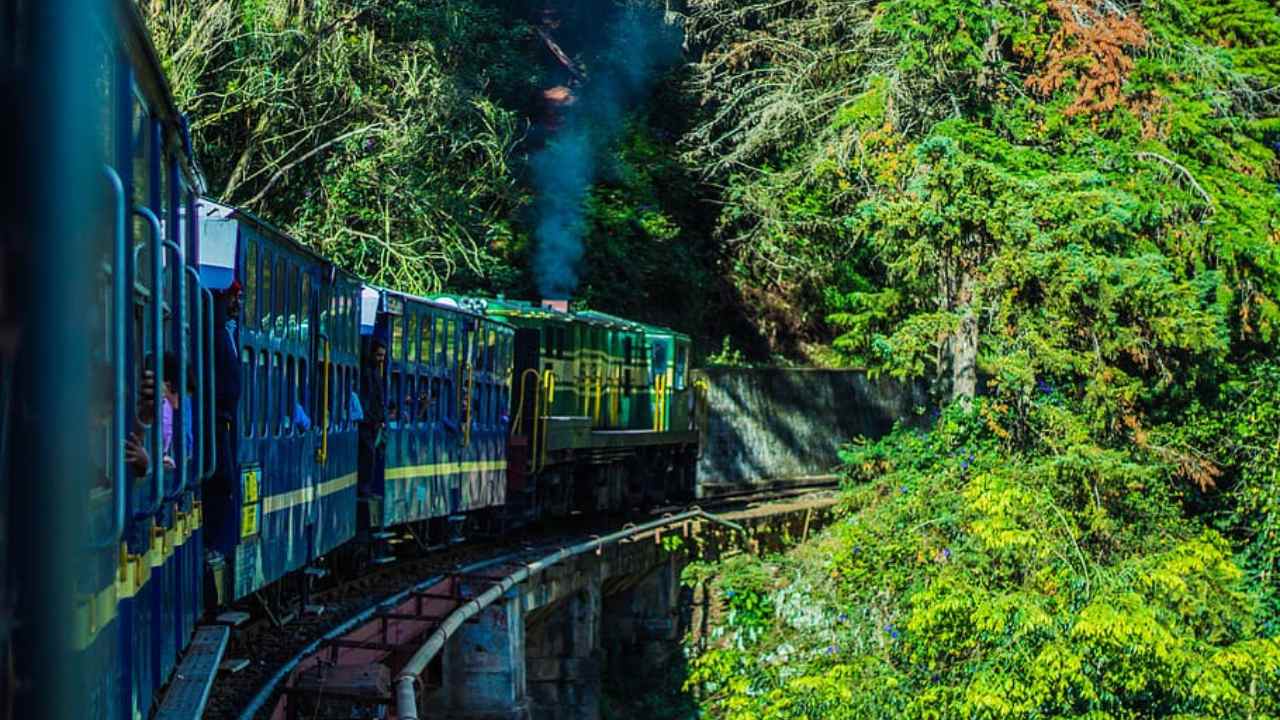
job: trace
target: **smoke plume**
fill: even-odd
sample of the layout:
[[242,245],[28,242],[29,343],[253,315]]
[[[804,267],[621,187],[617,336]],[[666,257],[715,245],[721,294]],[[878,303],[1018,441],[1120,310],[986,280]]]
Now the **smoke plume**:
[[547,143],[529,159],[535,192],[535,238],[534,275],[542,298],[568,298],[577,287],[586,231],[585,204],[603,152],[607,152],[622,128],[626,112],[648,95],[656,78],[679,58],[682,39],[678,28],[666,22],[661,11],[632,4],[620,9],[614,0],[597,0],[575,18],[566,18],[555,38],[571,53],[586,59],[586,80],[574,92],[575,97],[562,108],[563,116],[547,130]]

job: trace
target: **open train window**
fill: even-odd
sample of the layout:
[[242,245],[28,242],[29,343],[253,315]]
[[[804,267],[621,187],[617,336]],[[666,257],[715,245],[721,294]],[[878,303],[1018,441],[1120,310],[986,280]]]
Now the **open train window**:
[[275,268],[276,273],[275,278],[274,306],[275,326],[276,330],[281,333],[284,329],[287,310],[285,306],[285,300],[288,283],[288,276],[283,258],[277,258]]
[[677,390],[685,390],[686,376],[688,356],[688,346],[686,342],[676,342],[676,348],[675,369],[674,388]]
[[284,429],[284,415],[281,411],[284,403],[284,392],[283,363],[280,353],[274,353],[271,358],[270,396],[271,402],[271,425],[276,436],[283,434]]
[[419,356],[423,365],[430,365],[435,363],[435,353],[431,348],[431,328],[435,324],[429,314],[424,314],[419,325],[421,337],[420,340]]
[[261,251],[261,285],[259,303],[260,314],[259,327],[264,331],[270,331],[272,320],[272,284],[273,276],[271,255],[264,246]]
[[300,331],[300,338],[303,343],[307,342],[310,337],[310,321],[311,293],[310,272],[303,272],[301,276],[301,296],[299,309]]
[[386,315],[386,320],[389,327],[390,337],[391,341],[388,350],[388,361],[393,363],[402,360],[403,336],[403,331],[402,318],[390,315]]
[[242,393],[240,425],[241,433],[244,437],[252,437],[254,425],[255,396],[253,392],[254,385],[253,380],[255,376],[255,353],[251,347],[244,346],[241,350],[241,386]]
[[444,345],[445,323],[444,319],[436,316],[432,322],[432,334],[430,360],[432,365],[438,367],[442,367],[445,365],[444,356]]
[[419,338],[417,328],[417,313],[406,313],[406,320],[405,341],[407,348],[407,362],[411,364],[416,364],[418,359],[418,344]]
[[456,321],[451,319],[447,321],[445,335],[446,344],[445,361],[446,366],[454,366],[458,364],[459,358],[458,352],[457,329]]
[[258,305],[257,301],[258,285],[258,242],[256,238],[246,237],[245,262],[246,287],[244,291],[245,305],[243,315],[249,327],[258,327]]
[[258,362],[256,366],[256,375],[257,405],[255,409],[257,430],[257,435],[264,438],[267,434],[268,408],[268,399],[269,385],[268,381],[269,363],[267,351],[259,351]]
[[387,400],[387,413],[388,425],[392,428],[399,428],[400,406],[403,397],[402,391],[403,389],[401,372],[398,370],[394,370],[391,375],[390,382],[390,387]]
[[[327,407],[324,407],[324,398],[315,405],[316,411],[310,414],[312,426],[322,433],[324,418],[320,413],[327,409],[330,428],[333,432],[340,431],[344,425],[344,420],[349,413],[349,400],[346,393],[346,373],[344,367],[330,363],[327,369],[329,373]],[[318,377],[311,380],[316,387],[316,397],[323,398],[324,391],[322,385],[327,379],[323,377]]]
[[293,339],[300,339],[300,324],[302,304],[301,293],[300,270],[296,264],[290,263],[289,281],[287,298],[288,336]]
[[296,381],[294,357],[289,355],[284,358],[282,394],[282,407],[281,422],[282,434],[288,435],[293,433],[293,410],[296,400]]

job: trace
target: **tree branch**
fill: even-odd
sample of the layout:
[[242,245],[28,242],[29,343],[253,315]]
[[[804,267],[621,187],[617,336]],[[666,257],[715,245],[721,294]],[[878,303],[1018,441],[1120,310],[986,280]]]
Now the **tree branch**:
[[1213,214],[1214,208],[1212,198],[1187,168],[1159,154],[1152,152],[1136,152],[1135,157],[1140,160],[1156,160],[1179,172],[1189,183],[1206,204],[1208,214]]
[[244,204],[252,208],[273,187],[275,183],[297,165],[306,161],[329,147],[352,137],[370,132],[382,126],[377,123],[353,130],[333,138],[317,146],[301,156],[277,170],[259,192]]

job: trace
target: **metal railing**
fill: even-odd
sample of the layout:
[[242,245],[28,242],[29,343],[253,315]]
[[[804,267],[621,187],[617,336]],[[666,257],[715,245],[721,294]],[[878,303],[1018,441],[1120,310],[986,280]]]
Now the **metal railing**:
[[433,658],[441,651],[450,637],[466,622],[502,597],[513,587],[572,557],[596,551],[609,545],[670,526],[700,519],[728,527],[746,536],[746,530],[740,525],[696,508],[689,511],[620,530],[614,533],[561,549],[530,563],[501,579],[483,593],[454,609],[409,660],[395,680],[394,698],[398,720],[420,720],[417,702],[417,683],[419,677]]

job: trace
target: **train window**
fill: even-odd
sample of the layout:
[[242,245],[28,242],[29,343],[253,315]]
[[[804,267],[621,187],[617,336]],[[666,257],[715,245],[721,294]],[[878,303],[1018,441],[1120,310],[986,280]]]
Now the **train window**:
[[402,332],[403,330],[401,319],[395,316],[386,316],[390,338],[390,345],[388,349],[388,362],[392,364],[396,363],[400,361],[403,342]]
[[418,357],[418,347],[417,314],[410,314],[406,316],[406,322],[405,340],[407,347],[407,361],[412,364],[416,364]]
[[246,242],[244,268],[246,280],[246,286],[243,293],[245,306],[242,315],[246,325],[255,328],[258,324],[258,305],[256,301],[258,289],[258,257],[257,248],[258,244],[256,239],[249,237]]
[[284,358],[283,379],[281,390],[282,408],[281,423],[283,434],[290,434],[292,430],[293,409],[295,405],[296,380],[294,358],[290,355]]
[[150,114],[148,109],[135,87],[131,123],[131,132],[133,149],[132,168],[132,189],[131,196],[136,204],[149,205],[151,196],[151,182],[150,153],[152,141]]
[[271,305],[273,272],[271,255],[265,246],[261,248],[261,286],[259,291],[259,327],[264,331],[270,331],[273,316]]
[[391,428],[399,428],[399,402],[402,398],[401,391],[402,387],[401,380],[401,374],[399,370],[394,370],[391,374],[387,402],[387,415],[388,423]]
[[458,351],[457,324],[455,320],[448,320],[446,327],[446,344],[445,361],[446,365],[453,366],[458,364],[460,358]]
[[274,328],[278,331],[282,331],[285,324],[285,315],[287,311],[285,300],[288,280],[283,258],[277,258],[275,262],[275,285],[273,307],[273,311],[275,322]]
[[434,322],[435,328],[433,342],[434,356],[434,364],[439,367],[443,367],[447,365],[446,352],[446,343],[447,327],[445,319],[441,317],[437,317]]
[[303,410],[314,428],[314,421],[313,417],[314,405],[311,401],[309,390],[312,383],[307,371],[308,366],[306,360],[302,358],[298,358],[296,362],[297,370],[297,386],[296,393],[297,403]]
[[420,343],[419,356],[421,365],[429,365],[433,363],[434,357],[431,342],[431,333],[433,325],[431,315],[427,314],[423,314],[420,320]]
[[623,353],[624,363],[629,365],[632,361],[632,339],[626,336],[623,340]]
[[688,346],[683,342],[679,342],[676,346],[674,389],[681,390],[685,389],[685,378],[687,366]]
[[284,400],[283,362],[280,353],[273,353],[271,357],[270,390],[270,426],[273,430],[274,435],[279,436],[283,430],[283,415],[281,411]]
[[310,274],[304,271],[301,276],[301,303],[299,307],[300,333],[300,338],[302,342],[306,343],[310,338],[309,327],[310,323],[311,291]]
[[412,427],[416,420],[419,413],[416,378],[411,370],[406,370],[404,377],[404,386],[401,407],[401,418],[405,427]]
[[110,42],[99,42],[94,44],[96,59],[95,87],[96,93],[95,104],[98,109],[99,147],[101,154],[101,161],[114,166],[120,160],[117,156],[116,95],[118,78],[117,74],[118,64],[115,49]]
[[[178,240],[174,235],[174,229],[170,223],[170,211],[172,203],[172,180],[170,170],[173,161],[169,152],[164,149],[159,149],[161,163],[159,176],[157,181],[159,204],[155,211],[165,235],[165,240]],[[168,254],[165,253],[166,269],[165,277],[168,284],[171,271],[168,266]]]
[[258,362],[256,366],[256,377],[257,402],[255,410],[257,430],[256,434],[260,437],[265,437],[267,433],[268,399],[268,379],[269,365],[268,354],[264,351],[260,351],[258,355]]
[[288,322],[288,336],[295,340],[300,339],[300,316],[302,305],[301,294],[300,271],[296,265],[290,264],[290,280],[286,297]]
[[242,347],[241,354],[241,375],[242,395],[240,424],[241,432],[244,437],[251,437],[253,433],[254,411],[254,401],[255,397],[253,393],[254,363],[255,355],[251,347]]
[[347,376],[346,369],[330,364],[329,369],[329,421],[330,429],[343,428],[343,420],[347,415],[347,398],[343,394],[343,390],[347,383]]

